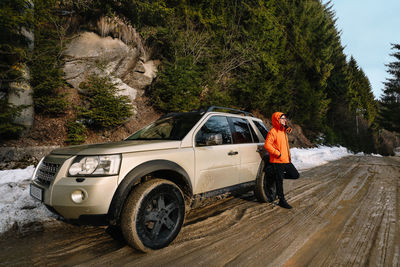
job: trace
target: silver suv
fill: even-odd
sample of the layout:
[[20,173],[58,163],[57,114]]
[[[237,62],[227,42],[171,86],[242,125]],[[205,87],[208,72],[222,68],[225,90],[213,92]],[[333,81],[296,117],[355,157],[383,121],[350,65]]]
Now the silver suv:
[[262,148],[268,131],[262,121],[245,112],[227,108],[212,107],[205,111],[168,114],[135,133],[123,141],[110,143],[75,146],[57,149],[42,159],[34,172],[30,189],[31,196],[41,201],[52,211],[67,219],[87,223],[104,223],[119,226],[127,242],[138,250],[145,251],[163,248],[173,241],[179,232],[187,211],[205,198],[238,190],[247,191],[254,189],[258,199],[263,202],[271,201],[265,173],[266,151]]

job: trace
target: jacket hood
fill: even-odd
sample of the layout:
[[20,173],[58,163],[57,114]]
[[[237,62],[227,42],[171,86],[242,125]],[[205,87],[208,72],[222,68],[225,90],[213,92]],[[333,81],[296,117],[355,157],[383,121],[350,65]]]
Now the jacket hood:
[[281,128],[280,117],[285,113],[280,112],[277,112],[273,113],[272,117],[271,121],[272,119],[272,124],[275,129],[280,130]]

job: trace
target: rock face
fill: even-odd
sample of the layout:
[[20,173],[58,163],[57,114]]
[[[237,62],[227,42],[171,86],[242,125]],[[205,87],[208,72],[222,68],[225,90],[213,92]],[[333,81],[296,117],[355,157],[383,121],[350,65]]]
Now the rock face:
[[[34,120],[33,94],[33,90],[29,83],[30,75],[29,68],[24,64],[21,70],[22,72],[22,79],[18,82],[14,82],[10,84],[11,89],[8,95],[8,102],[13,105],[17,106],[24,105],[27,107],[22,110],[21,114],[13,122],[21,125],[25,127],[26,131],[30,130],[33,124]],[[21,32],[28,40],[28,45],[29,49],[33,50],[34,39],[33,32],[28,31],[23,28]]]
[[117,85],[122,95],[127,95],[130,99],[134,100],[138,93],[141,94],[144,87],[150,84],[155,77],[156,69],[156,65],[153,60],[147,61],[142,49],[133,45],[128,45],[118,38],[106,37],[102,37],[93,32],[83,32],[74,39],[67,48],[65,52],[65,64],[64,68],[65,78],[68,83],[83,93],[78,85],[85,80],[87,76],[95,74],[102,76],[108,75]]
[[32,127],[34,119],[34,115],[33,100],[32,96],[33,92],[32,88],[28,82],[30,78],[29,69],[25,66],[22,72],[22,81],[18,82],[14,82],[10,84],[11,89],[8,96],[8,102],[16,106],[24,105],[28,106],[22,110],[21,114],[14,121],[14,122],[23,126],[28,130]]

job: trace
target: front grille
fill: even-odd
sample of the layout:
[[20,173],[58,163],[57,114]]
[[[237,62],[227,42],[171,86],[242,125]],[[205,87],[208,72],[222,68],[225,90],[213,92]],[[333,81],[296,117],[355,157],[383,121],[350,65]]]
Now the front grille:
[[39,168],[36,174],[36,179],[41,183],[45,185],[49,186],[50,184],[54,179],[61,165],[61,164],[50,163],[43,161],[39,167]]

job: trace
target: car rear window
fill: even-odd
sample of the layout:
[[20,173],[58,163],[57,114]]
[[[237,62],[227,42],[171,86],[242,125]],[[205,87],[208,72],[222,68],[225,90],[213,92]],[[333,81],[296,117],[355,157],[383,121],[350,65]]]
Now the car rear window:
[[233,135],[235,144],[236,143],[253,143],[250,127],[246,119],[238,118],[231,117],[230,119],[232,122],[234,130]]
[[268,131],[266,126],[262,122],[253,120],[253,122],[260,132],[264,138],[265,139],[267,137]]

